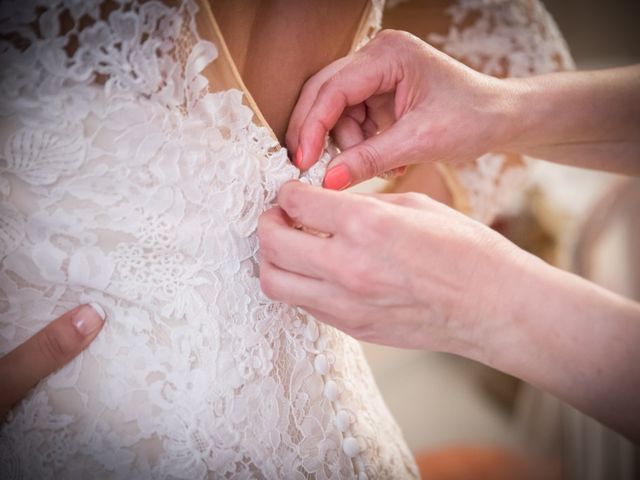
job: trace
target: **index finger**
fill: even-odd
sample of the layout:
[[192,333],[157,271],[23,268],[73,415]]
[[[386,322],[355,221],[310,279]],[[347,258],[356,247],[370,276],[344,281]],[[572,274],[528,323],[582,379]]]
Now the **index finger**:
[[318,91],[323,84],[340,70],[352,59],[352,55],[348,55],[329,64],[307,79],[303,86],[290,117],[285,137],[287,148],[293,152],[297,152],[299,140],[298,136],[301,124],[306,117],[311,106],[317,95]]
[[367,46],[353,55],[352,60],[320,86],[317,92],[309,91],[308,95],[315,96],[311,102],[306,96],[301,98],[305,105],[309,104],[307,115],[299,126],[293,124],[290,135],[298,138],[298,150],[296,154],[300,168],[305,169],[314,164],[318,159],[323,149],[326,136],[334,127],[346,108],[362,103],[372,96],[394,90],[398,80],[398,76],[392,56],[377,56],[370,53]]

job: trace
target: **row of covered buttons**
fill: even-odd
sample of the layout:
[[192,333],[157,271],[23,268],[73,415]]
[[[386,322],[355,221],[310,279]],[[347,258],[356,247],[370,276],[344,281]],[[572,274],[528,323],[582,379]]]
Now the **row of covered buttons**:
[[[335,421],[336,428],[343,434],[342,448],[347,457],[354,458],[360,453],[360,445],[357,439],[350,435],[348,431],[351,423],[351,418],[348,412],[339,406],[339,388],[336,382],[332,378],[325,381],[323,392],[325,398],[335,405],[337,411]],[[323,353],[317,353],[314,359],[314,368],[317,373],[324,377],[329,373],[330,364],[327,356]],[[305,337],[308,341],[313,343],[317,342],[320,336],[319,327],[317,323],[314,319],[309,319],[305,331]],[[364,472],[364,466],[360,464],[358,469],[360,472],[358,476],[358,480],[366,480],[367,476]]]

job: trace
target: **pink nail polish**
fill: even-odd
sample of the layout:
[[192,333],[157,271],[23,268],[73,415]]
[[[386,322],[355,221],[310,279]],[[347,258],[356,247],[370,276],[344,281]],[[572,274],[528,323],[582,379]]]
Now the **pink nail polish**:
[[346,165],[340,164],[330,169],[327,173],[324,180],[323,184],[325,188],[335,190],[342,190],[346,188],[351,185],[351,179],[349,171]]
[[101,326],[106,317],[105,311],[99,304],[92,302],[81,307],[74,315],[72,319],[72,322],[77,331],[83,336],[88,336]]
[[303,154],[302,149],[303,148],[299,147],[298,148],[295,155],[294,164],[300,169],[302,168]]

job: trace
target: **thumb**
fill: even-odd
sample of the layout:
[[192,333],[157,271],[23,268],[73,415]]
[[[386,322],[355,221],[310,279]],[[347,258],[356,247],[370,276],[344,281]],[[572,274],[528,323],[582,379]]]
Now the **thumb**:
[[345,150],[334,158],[330,164],[323,183],[324,188],[336,190],[341,190],[399,167],[405,166],[424,158],[426,153],[425,149],[421,148],[419,130],[418,126],[411,119],[411,115],[407,114],[388,129],[361,142]]
[[98,333],[104,324],[105,314],[103,309],[98,305],[94,303],[77,307],[50,323],[36,334],[0,359],[0,378],[4,389],[0,395],[0,421],[13,404],[21,400],[36,383],[66,364],[88,346]]

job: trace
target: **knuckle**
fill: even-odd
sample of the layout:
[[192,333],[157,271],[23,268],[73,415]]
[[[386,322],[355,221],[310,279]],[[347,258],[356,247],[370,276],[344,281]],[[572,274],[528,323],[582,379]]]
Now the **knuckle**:
[[346,289],[359,296],[363,296],[365,297],[371,295],[374,289],[374,282],[375,274],[368,259],[361,258],[356,260],[352,260],[346,267],[342,269],[339,281]]
[[300,91],[299,98],[316,97],[317,93],[322,85],[317,77],[313,76],[306,81],[303,85]]
[[273,262],[276,256],[276,249],[272,245],[269,234],[267,236],[259,239],[259,251],[261,258]]
[[366,245],[377,244],[384,239],[385,233],[389,227],[389,224],[386,212],[373,203],[370,205],[363,205],[353,209],[349,217],[349,232],[352,237],[356,239],[360,245]]
[[347,232],[351,237],[358,238],[360,234],[367,226],[369,211],[361,202],[344,208],[343,211],[339,212],[339,218],[341,218],[344,223]]
[[[340,79],[344,80],[347,75],[343,72],[337,72],[320,86],[318,92],[318,102],[323,104],[332,110],[338,110],[343,111],[348,105],[346,94],[340,87]],[[324,123],[324,118],[318,118],[318,119],[326,130],[330,130],[331,126]]]
[[351,308],[348,316],[349,320],[344,329],[344,332],[355,338],[366,341],[380,337],[377,333],[380,328],[376,321],[376,315],[372,313],[368,307],[364,306],[359,308]]
[[332,95],[333,91],[334,91],[333,86],[333,84],[335,80],[335,75],[334,75],[321,84],[318,88],[318,97],[324,98]]
[[387,45],[391,42],[396,42],[400,40],[404,37],[403,32],[393,29],[382,29],[376,36],[376,40],[382,44],[380,45]]
[[398,198],[398,203],[401,205],[411,207],[420,207],[425,205],[428,203],[428,199],[427,195],[415,192],[402,193]]
[[397,33],[397,30],[391,29],[381,29],[376,36],[376,38],[381,39],[383,39],[393,37],[394,34]]
[[259,277],[260,281],[260,286],[264,294],[269,298],[276,301],[277,294],[276,287],[272,277],[267,268],[261,268]]
[[362,315],[358,315],[356,312],[356,318],[352,319],[351,324],[345,329],[345,333],[359,340],[365,341],[371,338],[371,326],[369,322],[362,318]]
[[331,275],[340,270],[341,266],[340,262],[339,249],[335,246],[333,242],[322,242],[316,250],[310,253],[307,259],[311,267],[317,272]]
[[390,29],[387,29],[380,31],[376,37],[381,40],[381,44],[386,47],[390,46],[395,49],[397,46],[402,45],[412,44],[416,42],[416,37],[410,33],[405,31]]
[[358,149],[356,153],[357,155],[358,169],[363,179],[371,178],[377,175],[383,171],[383,162],[380,154],[376,147],[370,144],[364,143]]
[[64,338],[60,331],[54,328],[53,328],[43,330],[41,334],[36,337],[38,349],[41,355],[46,359],[56,365],[60,365],[65,363],[81,350]]
[[446,135],[446,131],[440,131],[442,128],[433,124],[422,126],[420,130],[416,132],[416,136],[419,140],[417,147],[418,147],[423,156],[428,154],[431,158],[438,151],[437,144],[438,137],[439,138]]
[[266,234],[266,236],[259,240],[259,256],[262,263],[263,264],[267,262],[273,265],[278,265],[281,263],[280,254],[280,250],[275,239],[275,237],[272,233]]
[[360,272],[359,268],[348,268],[341,278],[341,282],[345,288],[354,294],[358,296],[365,296],[369,289],[365,279]]
[[273,250],[273,242],[274,244],[273,235],[273,231],[272,227],[267,220],[260,220],[258,224],[257,232],[258,240],[259,247],[262,254],[264,254]]
[[288,182],[282,186],[279,191],[277,200],[280,207],[285,210],[287,216],[294,220],[298,218],[300,214],[299,212],[303,194],[302,190],[300,187],[299,182]]

